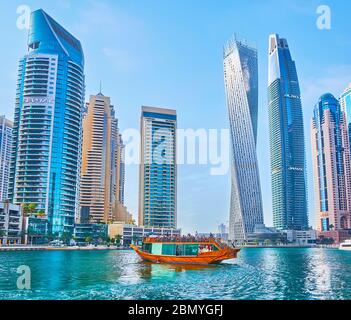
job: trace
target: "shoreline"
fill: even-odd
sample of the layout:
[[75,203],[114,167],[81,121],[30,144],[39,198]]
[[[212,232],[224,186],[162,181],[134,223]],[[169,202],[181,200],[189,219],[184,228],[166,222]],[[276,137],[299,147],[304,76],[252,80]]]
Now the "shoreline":
[[109,247],[105,246],[91,247],[72,247],[66,246],[62,247],[40,246],[0,246],[0,252],[19,251],[109,251],[116,250],[121,251],[126,250],[130,250],[129,248],[121,247]]
[[296,245],[283,245],[285,246],[271,245],[266,246],[262,245],[263,246],[258,245],[258,246],[241,246],[237,247],[243,249],[245,248],[250,249],[255,249],[260,248],[265,249],[269,248],[280,249],[297,249],[308,248],[331,249],[338,249],[339,247],[339,245],[333,245],[329,246],[323,245],[300,245],[302,246]]
[[[116,251],[133,250],[128,247],[115,247],[113,246],[109,247],[105,246],[89,247],[72,247],[66,246],[62,247],[40,246],[32,246],[0,246],[0,252],[27,251],[109,251],[116,250]],[[298,249],[307,248],[330,249],[338,249],[338,245],[331,246],[321,245],[317,245],[309,246],[305,245],[300,246],[294,245],[276,246],[272,245],[267,246],[261,245],[263,246],[238,246],[238,248],[243,249]]]

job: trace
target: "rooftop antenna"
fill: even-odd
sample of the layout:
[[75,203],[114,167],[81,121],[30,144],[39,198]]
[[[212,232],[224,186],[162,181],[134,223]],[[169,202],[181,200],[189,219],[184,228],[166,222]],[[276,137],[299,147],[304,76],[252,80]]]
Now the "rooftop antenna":
[[100,89],[99,93],[102,94],[102,83],[100,79]]

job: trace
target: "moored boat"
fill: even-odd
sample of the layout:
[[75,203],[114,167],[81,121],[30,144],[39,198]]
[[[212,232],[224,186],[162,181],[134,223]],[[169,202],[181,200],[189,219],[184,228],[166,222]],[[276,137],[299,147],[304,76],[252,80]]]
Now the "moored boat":
[[345,240],[344,242],[340,243],[339,249],[342,250],[347,251],[351,251],[351,239],[349,240]]
[[225,260],[236,258],[240,249],[236,248],[232,248],[212,238],[206,239],[175,239],[159,238],[145,237],[141,247],[131,245],[137,254],[145,260],[156,263],[177,264],[193,264],[204,265],[220,263]]

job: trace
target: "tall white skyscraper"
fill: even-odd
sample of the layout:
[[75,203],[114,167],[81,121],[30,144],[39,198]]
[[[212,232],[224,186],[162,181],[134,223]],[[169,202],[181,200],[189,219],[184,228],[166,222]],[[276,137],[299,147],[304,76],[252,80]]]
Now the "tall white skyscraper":
[[142,107],[141,120],[141,153],[140,176],[139,203],[139,225],[151,227],[177,228],[177,216],[176,212],[177,204],[177,176],[176,153],[176,140],[177,118],[176,111],[168,109],[149,107]]
[[258,73],[257,50],[236,39],[231,41],[224,47],[224,77],[231,134],[232,154],[232,184],[229,227],[229,239],[238,242],[244,242],[247,238],[247,234],[254,232],[255,225],[259,224],[263,224],[263,213],[259,174],[256,151],[257,133],[258,103]]
[[12,130],[13,124],[11,121],[6,119],[5,116],[1,116],[0,119],[0,201],[7,200],[8,196],[8,192],[9,170],[11,154],[12,134]]

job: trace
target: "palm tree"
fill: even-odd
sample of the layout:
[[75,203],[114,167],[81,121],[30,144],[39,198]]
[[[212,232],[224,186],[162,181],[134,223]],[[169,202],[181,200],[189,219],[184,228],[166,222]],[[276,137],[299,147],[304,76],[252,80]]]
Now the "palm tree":
[[29,212],[32,214],[35,213],[37,208],[37,204],[31,203],[28,205]]
[[121,244],[122,236],[118,234],[118,235],[115,236],[114,240],[116,245],[119,246]]
[[25,203],[23,204],[22,205],[22,209],[25,216],[28,216],[28,214],[32,215],[34,212],[35,214],[35,212],[37,208],[37,204],[31,203]]

